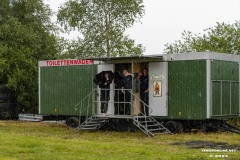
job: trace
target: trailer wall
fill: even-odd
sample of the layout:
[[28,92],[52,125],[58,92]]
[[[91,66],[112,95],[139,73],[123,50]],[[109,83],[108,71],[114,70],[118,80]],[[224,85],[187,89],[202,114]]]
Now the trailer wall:
[[184,61],[169,61],[168,90],[169,90],[168,94],[169,118],[172,119],[206,119],[206,64],[206,60],[188,60]]
[[[96,66],[92,65],[80,65],[76,66],[63,66],[43,67],[39,67],[39,88],[40,92],[39,101],[39,114],[58,115],[79,115],[79,109],[80,105],[75,107],[78,102],[80,101],[92,91],[94,86],[92,77],[96,72]],[[91,106],[89,112],[87,113],[91,114]],[[83,115],[86,115],[87,111],[85,111]],[[84,108],[88,104],[84,104]]]
[[212,114],[211,112],[212,118],[222,117],[220,118],[222,118],[230,116],[238,115],[239,109],[239,64],[236,62],[221,61],[217,60],[212,60],[211,63],[211,75],[212,87],[211,91],[212,97]]

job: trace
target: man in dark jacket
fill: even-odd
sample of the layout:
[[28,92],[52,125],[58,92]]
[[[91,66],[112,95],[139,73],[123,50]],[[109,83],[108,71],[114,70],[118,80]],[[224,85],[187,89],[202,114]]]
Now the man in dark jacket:
[[114,114],[119,115],[125,114],[124,113],[124,104],[122,103],[124,100],[124,94],[125,93],[121,92],[121,90],[123,86],[122,78],[123,78],[121,74],[120,73],[116,71],[115,73],[114,71],[114,82],[115,86],[114,89],[115,87],[114,100]]
[[143,76],[142,74],[139,78],[140,82],[140,96],[141,100],[145,103],[142,103],[141,108],[142,106],[142,113],[147,114],[145,115],[149,115],[149,110],[148,106],[145,105],[149,105],[149,79],[148,72],[146,68],[144,68],[143,71]]
[[124,92],[124,99],[125,109],[125,113],[126,115],[130,115],[131,113],[131,93],[128,91],[132,90],[132,76],[128,71],[127,69],[123,69],[123,73],[124,77],[122,79],[123,85],[123,89],[125,89]]

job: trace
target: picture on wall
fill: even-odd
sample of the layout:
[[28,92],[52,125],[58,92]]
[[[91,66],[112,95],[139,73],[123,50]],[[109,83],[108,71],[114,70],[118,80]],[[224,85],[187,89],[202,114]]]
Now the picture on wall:
[[156,80],[158,81],[153,81],[153,97],[161,97],[162,95],[162,81],[160,80]]

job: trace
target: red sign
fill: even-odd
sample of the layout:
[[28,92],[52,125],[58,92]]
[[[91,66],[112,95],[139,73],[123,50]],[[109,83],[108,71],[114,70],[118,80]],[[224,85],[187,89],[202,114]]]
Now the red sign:
[[71,59],[67,60],[51,60],[41,61],[39,62],[39,66],[65,66],[80,65],[89,65],[93,64],[93,60],[84,60],[74,59]]

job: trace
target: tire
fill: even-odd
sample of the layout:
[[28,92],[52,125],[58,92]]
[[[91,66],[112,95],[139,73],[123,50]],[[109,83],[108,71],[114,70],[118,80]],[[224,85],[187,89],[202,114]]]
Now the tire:
[[174,134],[177,133],[182,133],[183,131],[183,126],[180,122],[172,121],[168,121],[165,126],[170,132]]
[[71,117],[69,118],[68,118],[67,122],[67,126],[71,128],[77,128],[79,124],[79,119],[76,117]]

